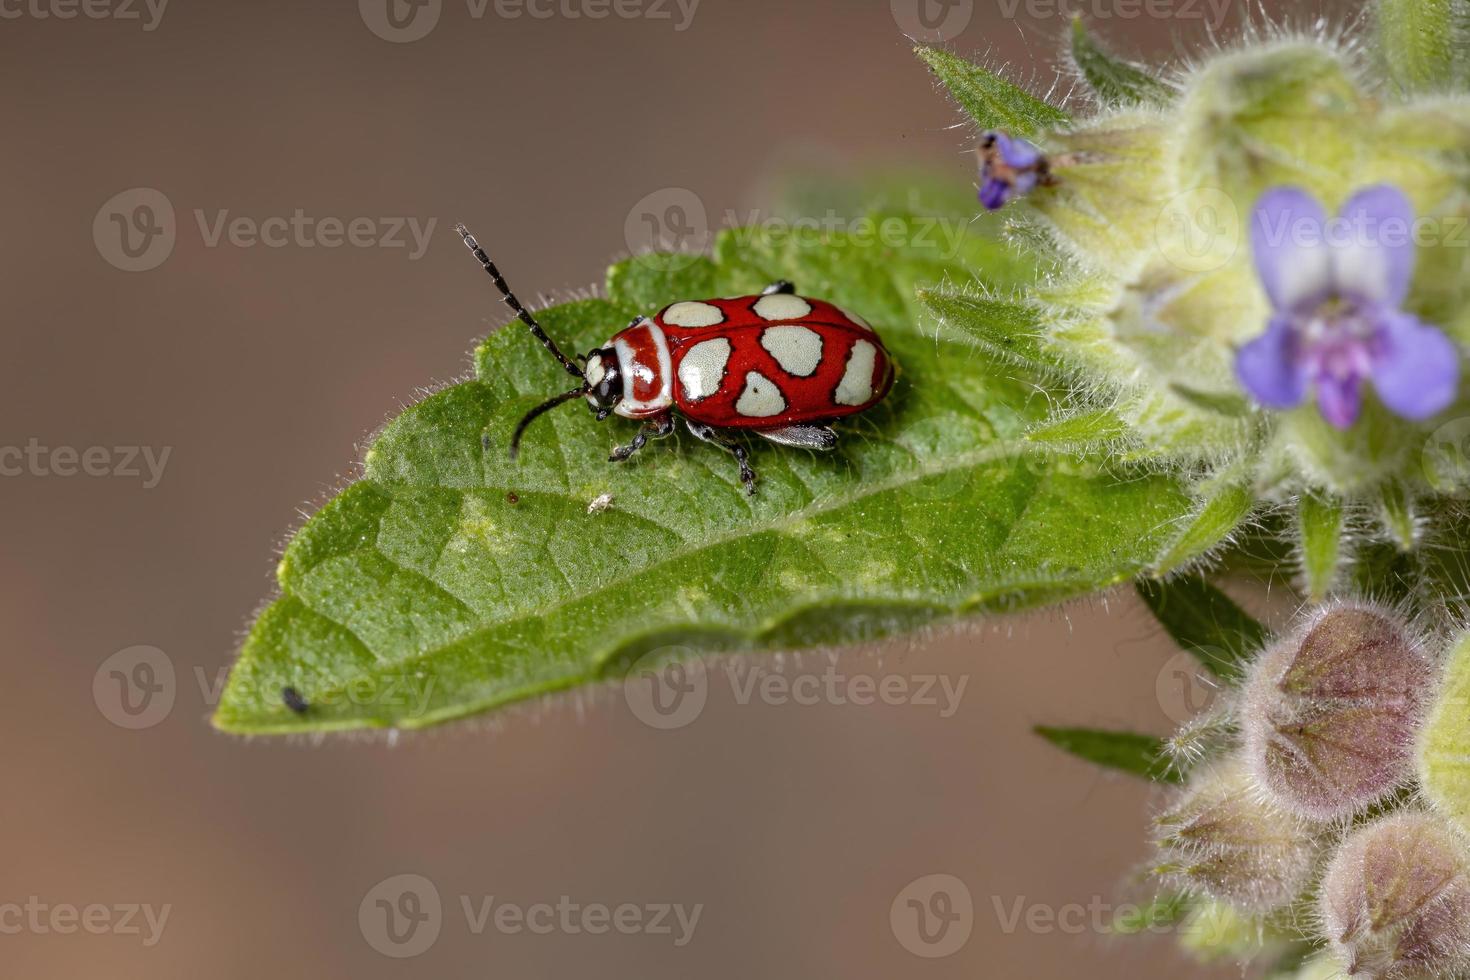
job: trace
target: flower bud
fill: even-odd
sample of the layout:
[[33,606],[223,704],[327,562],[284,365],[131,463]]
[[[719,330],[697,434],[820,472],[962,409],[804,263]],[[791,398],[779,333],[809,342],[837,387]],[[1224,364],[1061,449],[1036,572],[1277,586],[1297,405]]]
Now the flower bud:
[[1470,963],[1470,869],[1463,839],[1444,820],[1426,813],[1405,811],[1386,817],[1356,831],[1344,843],[1330,863],[1321,886],[1320,911],[1327,940],[1346,974],[1380,980],[1410,980],[1457,975]]
[[1317,849],[1312,825],[1261,797],[1242,765],[1233,761],[1197,775],[1175,804],[1156,820],[1158,853],[1154,871],[1174,887],[1222,901],[1250,914],[1263,914],[1291,902],[1308,886]]
[[1415,741],[1432,694],[1436,671],[1417,636],[1389,611],[1360,601],[1329,605],[1308,617],[1291,635],[1268,648],[1253,666],[1243,686],[1239,712],[1246,761],[1253,775],[1275,802],[1311,820],[1329,820],[1358,813],[1405,783],[1412,775]]

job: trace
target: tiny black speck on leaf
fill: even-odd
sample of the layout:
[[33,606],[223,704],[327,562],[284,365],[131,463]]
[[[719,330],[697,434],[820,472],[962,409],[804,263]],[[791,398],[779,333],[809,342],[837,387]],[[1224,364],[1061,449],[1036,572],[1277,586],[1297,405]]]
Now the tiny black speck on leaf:
[[308,710],[309,705],[305,698],[293,687],[287,686],[282,689],[282,699],[285,705],[293,712],[297,714],[303,714]]

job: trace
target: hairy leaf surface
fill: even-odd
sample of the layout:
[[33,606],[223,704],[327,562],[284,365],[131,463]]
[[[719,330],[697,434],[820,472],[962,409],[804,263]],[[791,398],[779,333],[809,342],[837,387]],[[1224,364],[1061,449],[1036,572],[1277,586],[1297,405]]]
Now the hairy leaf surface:
[[[301,528],[278,566],[280,593],[249,633],[214,720],[222,730],[253,733],[429,725],[541,693],[620,676],[642,657],[683,658],[706,652],[786,649],[866,642],[965,614],[1054,601],[1128,579],[1156,554],[1189,504],[1183,489],[1164,476],[1125,474],[1035,451],[1022,436],[1044,416],[1047,400],[1017,368],[980,359],[968,339],[934,334],[915,297],[916,284],[963,277],[999,292],[1023,287],[1025,273],[1000,245],[976,235],[949,243],[931,218],[885,215],[889,234],[821,231],[815,238],[731,230],[718,240],[712,256],[644,256],[613,267],[604,297],[566,303],[537,313],[547,330],[569,349],[589,351],[631,320],[675,300],[750,293],[781,277],[863,315],[880,331],[900,366],[899,382],[885,404],[842,425],[839,451],[825,456],[752,442],[760,495],[746,497],[729,456],[684,434],[652,443],[627,464],[608,463],[608,452],[636,431],[626,419],[597,424],[580,402],[550,414],[528,432],[518,465],[507,458],[509,431],[528,408],[567,385],[567,376],[515,322],[491,335],[474,354],[475,378],[437,392],[392,421],[364,457],[363,475]],[[280,692],[289,685],[310,705],[300,714],[285,707]],[[611,506],[592,514],[588,503],[610,493]]]

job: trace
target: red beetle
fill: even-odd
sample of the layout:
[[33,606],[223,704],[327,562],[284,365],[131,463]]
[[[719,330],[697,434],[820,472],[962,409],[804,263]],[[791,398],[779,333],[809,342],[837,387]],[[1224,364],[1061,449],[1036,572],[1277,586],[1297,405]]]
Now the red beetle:
[[513,311],[580,385],[535,407],[519,421],[509,448],[514,459],[524,431],[535,418],[564,402],[585,396],[599,421],[613,414],[644,421],[634,440],[612,452],[611,461],[625,461],[653,438],[671,435],[677,413],[693,435],[733,453],[739,464],[741,481],[753,495],[755,479],[744,444],[734,434],[743,429],[777,443],[816,450],[831,450],[838,439],[829,422],[863,411],[884,398],[893,385],[894,366],[880,338],[864,320],[825,301],[800,297],[789,282],[776,282],[759,295],[673,303],[651,318],[639,317],[599,348],[580,358],[583,368],[566,357],[510,290],[498,269],[462,224],[456,230],[492,278]]

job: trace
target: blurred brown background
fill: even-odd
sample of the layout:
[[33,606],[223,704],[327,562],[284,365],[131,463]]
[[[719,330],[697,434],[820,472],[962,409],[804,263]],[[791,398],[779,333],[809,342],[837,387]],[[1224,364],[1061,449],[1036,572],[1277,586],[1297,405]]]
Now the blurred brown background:
[[[714,669],[708,706],[693,725],[667,733],[641,725],[615,689],[509,711],[493,723],[387,741],[242,741],[214,734],[205,722],[240,630],[269,588],[277,543],[350,469],[357,442],[426,385],[462,373],[472,341],[507,318],[450,229],[464,219],[488,242],[524,297],[590,286],[630,241],[639,200],[673,187],[692,190],[711,216],[762,205],[772,180],[791,160],[830,166],[837,177],[888,164],[927,166],[969,183],[968,136],[907,50],[917,1],[587,0],[451,0],[385,10],[384,0],[312,4],[118,0],[0,1],[1,281],[6,304],[0,390],[1,463],[0,609],[8,626],[3,706],[5,791],[0,825],[0,974],[18,977],[188,978],[598,975],[616,977],[1163,977],[1197,973],[1164,941],[1111,941],[1091,925],[1007,928],[1013,910],[1113,903],[1142,854],[1148,790],[1076,764],[1027,734],[1038,721],[1167,729],[1191,688],[1129,593],[1083,607],[843,656],[782,662],[787,675],[938,677],[964,691],[951,715],[939,705],[741,704],[723,667]],[[1064,20],[1049,0],[924,1],[953,46],[1030,67],[1043,83]],[[497,904],[701,905],[693,937],[504,930],[465,919],[491,895]],[[950,956],[923,958],[889,924],[911,881],[951,874],[972,897],[973,926]],[[402,873],[424,876],[442,898],[437,940],[409,958],[383,955],[369,936],[379,883]],[[1132,0],[1094,0],[1101,30],[1139,52],[1202,36],[1214,6],[1179,0],[1175,17],[1146,17]],[[107,657],[140,644],[167,656],[150,715],[120,716]],[[366,219],[372,245],[323,248],[330,222],[270,246],[247,234],[300,211],[305,219]],[[435,223],[424,250],[376,244],[397,217]],[[156,482],[118,446],[169,452]],[[124,906],[169,910],[160,936]],[[239,218],[246,232],[209,242],[216,225]],[[96,936],[66,918],[91,906]],[[160,197],[175,210],[171,253],[165,232]]]

